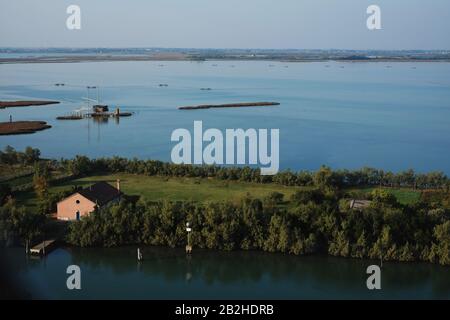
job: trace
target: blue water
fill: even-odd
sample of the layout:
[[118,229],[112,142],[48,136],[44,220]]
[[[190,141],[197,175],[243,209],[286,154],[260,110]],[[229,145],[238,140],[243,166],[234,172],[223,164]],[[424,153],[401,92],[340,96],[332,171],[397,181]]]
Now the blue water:
[[[381,290],[368,290],[366,283],[368,277],[367,267],[379,261],[339,258],[327,256],[298,256],[247,251],[222,252],[196,249],[192,256],[186,256],[183,250],[153,247],[141,247],[144,257],[143,263],[135,261],[136,247],[122,247],[120,248],[92,248],[88,249],[72,248],[58,248],[43,259],[26,257],[22,248],[10,248],[4,251],[4,258],[13,272],[11,276],[19,286],[24,297],[36,299],[446,299],[450,298],[450,275],[448,267],[423,263],[396,263],[384,262],[381,273]],[[67,290],[66,281],[69,276],[66,272],[67,267],[74,264],[81,268],[81,290]]]
[[[303,63],[218,61],[214,62],[114,62],[51,64],[0,64],[0,100],[31,99],[49,99],[62,101],[61,105],[0,109],[0,121],[8,121],[11,114],[14,120],[43,120],[52,125],[51,129],[30,135],[0,136],[0,148],[9,144],[20,150],[29,145],[41,149],[43,156],[52,158],[71,157],[82,154],[94,157],[118,155],[128,157],[149,158],[169,161],[173,144],[169,138],[173,130],[179,128],[193,129],[193,120],[202,120],[204,128],[280,128],[280,167],[284,169],[316,169],[323,164],[336,168],[357,168],[368,166],[397,171],[412,168],[420,172],[440,170],[450,175],[450,67],[450,63],[341,63],[333,62]],[[86,96],[86,85],[99,85],[102,102],[135,113],[132,117],[100,124],[88,120],[74,121],[57,121],[55,116],[68,114],[82,105],[81,97]],[[278,107],[184,111],[177,110],[178,106],[213,103],[250,102],[253,101],[278,101],[282,105]],[[65,87],[56,87],[53,83],[66,83]],[[90,97],[96,97],[96,90],[91,90]],[[212,91],[200,91],[204,87],[211,87]],[[158,87],[163,82],[169,87]]]

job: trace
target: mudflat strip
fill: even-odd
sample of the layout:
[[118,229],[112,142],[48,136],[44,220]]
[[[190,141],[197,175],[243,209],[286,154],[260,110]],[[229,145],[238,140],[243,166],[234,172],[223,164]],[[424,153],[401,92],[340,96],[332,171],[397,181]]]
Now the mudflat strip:
[[58,104],[61,102],[57,101],[42,101],[38,100],[34,101],[29,100],[24,100],[22,101],[0,101],[0,109],[12,107],[20,107],[33,106],[37,106],[54,104]]
[[14,122],[0,122],[0,135],[5,135],[26,134],[30,134],[39,131],[51,128],[45,121],[16,121]]
[[277,102],[252,102],[250,103],[238,103],[228,104],[208,105],[188,106],[180,107],[177,109],[182,110],[191,110],[202,109],[221,108],[229,108],[250,107],[255,107],[272,106],[276,106],[281,104]]

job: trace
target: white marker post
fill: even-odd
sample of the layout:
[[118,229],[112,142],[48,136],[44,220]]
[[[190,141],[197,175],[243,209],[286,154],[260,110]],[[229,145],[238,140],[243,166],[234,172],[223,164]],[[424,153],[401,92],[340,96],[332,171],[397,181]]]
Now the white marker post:
[[190,239],[190,233],[192,232],[192,228],[190,228],[190,225],[188,221],[186,224],[187,240],[186,252],[187,254],[191,254],[192,252],[192,247]]

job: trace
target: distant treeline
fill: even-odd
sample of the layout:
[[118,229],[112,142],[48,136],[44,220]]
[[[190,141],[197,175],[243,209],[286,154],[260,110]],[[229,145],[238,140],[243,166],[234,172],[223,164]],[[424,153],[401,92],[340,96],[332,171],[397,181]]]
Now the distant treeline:
[[259,169],[247,167],[230,167],[208,166],[180,165],[153,160],[147,160],[129,159],[117,157],[109,158],[90,159],[84,156],[78,156],[70,160],[60,160],[59,165],[75,175],[84,175],[97,174],[101,172],[110,173],[117,173],[122,172],[134,174],[182,177],[212,177],[224,180],[234,180],[259,183],[274,183],[287,186],[301,186],[326,185],[338,188],[358,186],[408,187],[418,189],[441,189],[448,190],[450,186],[450,179],[442,172],[432,172],[424,174],[416,173],[412,170],[397,173],[371,168],[364,168],[357,170],[333,170],[324,166],[315,172],[307,171],[294,172],[287,170],[272,176],[261,175]]
[[40,160],[40,150],[36,148],[28,147],[23,152],[17,151],[9,145],[5,147],[4,151],[0,151],[0,164],[5,164],[14,165],[16,164],[31,165]]
[[[324,166],[315,172],[309,171],[301,171],[295,172],[288,170],[282,171],[272,176],[261,175],[259,168],[241,167],[235,167],[183,165],[169,163],[156,160],[143,160],[118,157],[91,159],[85,156],[77,156],[72,159],[53,160],[49,162],[51,166],[74,176],[82,176],[101,173],[123,173],[180,177],[198,177],[203,178],[212,177],[224,180],[234,180],[258,183],[274,183],[287,186],[299,186],[326,185],[338,188],[356,186],[408,187],[416,189],[441,189],[448,190],[450,186],[450,180],[443,172],[417,173],[412,169],[396,173],[367,167],[356,170],[333,170]],[[40,150],[29,147],[23,152],[18,152],[8,145],[4,152],[0,151],[0,164],[31,164],[39,159]]]

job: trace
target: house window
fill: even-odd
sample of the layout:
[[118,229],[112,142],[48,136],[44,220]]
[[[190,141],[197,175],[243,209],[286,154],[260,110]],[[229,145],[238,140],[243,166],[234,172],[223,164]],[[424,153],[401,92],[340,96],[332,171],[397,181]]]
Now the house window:
[[79,204],[80,202],[80,200],[76,200],[76,204]]
[[80,213],[78,210],[76,213],[76,219],[77,221],[80,220]]

